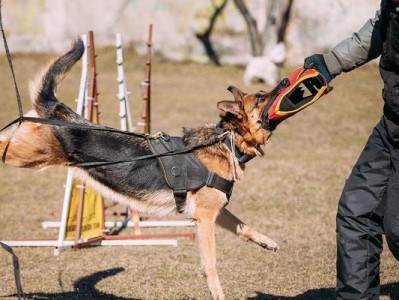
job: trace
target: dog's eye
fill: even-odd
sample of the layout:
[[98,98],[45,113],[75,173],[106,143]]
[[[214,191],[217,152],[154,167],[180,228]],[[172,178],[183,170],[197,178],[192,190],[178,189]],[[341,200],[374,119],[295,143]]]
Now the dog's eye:
[[266,97],[264,95],[260,96],[261,95],[257,96],[256,102],[256,106],[257,106],[263,102],[264,102]]

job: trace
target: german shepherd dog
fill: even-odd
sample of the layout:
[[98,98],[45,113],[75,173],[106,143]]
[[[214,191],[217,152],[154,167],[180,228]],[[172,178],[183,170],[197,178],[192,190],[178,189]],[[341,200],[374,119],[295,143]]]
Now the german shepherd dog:
[[[31,93],[34,109],[28,112],[25,116],[57,121],[58,123],[34,122],[26,120],[19,124],[15,124],[0,132],[0,154],[4,163],[18,167],[29,168],[43,168],[57,165],[74,166],[87,162],[98,161],[102,162],[125,161],[135,157],[151,154],[150,147],[144,138],[115,131],[88,130],[88,126],[100,127],[90,123],[56,98],[56,90],[60,82],[71,68],[81,57],[84,51],[83,42],[79,39],[73,43],[71,50],[53,62],[31,89]],[[164,179],[159,161],[155,158],[120,164],[113,164],[98,166],[79,166],[74,168],[76,176],[94,187],[104,195],[141,212],[162,216],[178,214],[173,192],[168,186]],[[251,241],[268,250],[277,251],[279,246],[271,239],[252,229],[225,208],[228,201],[226,194],[217,189],[204,186],[197,190],[188,192],[185,207],[182,215],[195,221],[202,265],[210,292],[213,299],[225,299],[216,268],[215,237],[215,223],[239,236],[246,241]],[[255,94],[247,94],[232,86],[227,89],[233,94],[235,100],[218,102],[217,106],[220,111],[219,131],[214,124],[184,130],[183,138],[187,146],[212,139],[221,132],[230,132],[236,148],[241,152],[253,156],[263,156],[261,147],[267,143],[273,132],[263,125],[262,112],[268,104],[280,91],[279,85],[271,92],[260,91]],[[242,179],[245,164],[238,161],[233,152],[225,143],[219,142],[193,150],[194,154],[207,169],[229,181]],[[74,124],[74,126],[63,126],[59,123]]]

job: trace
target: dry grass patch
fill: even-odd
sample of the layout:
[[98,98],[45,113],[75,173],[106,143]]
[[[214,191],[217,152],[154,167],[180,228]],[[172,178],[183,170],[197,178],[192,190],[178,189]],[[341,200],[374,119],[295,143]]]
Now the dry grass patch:
[[[338,78],[333,83],[335,90],[310,108],[281,124],[266,149],[266,156],[248,163],[246,178],[236,185],[229,207],[250,225],[273,238],[281,245],[279,253],[268,252],[254,245],[246,243],[218,228],[217,235],[218,267],[227,299],[334,299],[333,290],[335,283],[335,218],[336,208],[343,184],[374,125],[378,120],[382,112],[381,87],[377,66],[367,66]],[[177,247],[99,247],[76,251],[65,251],[58,257],[53,256],[53,248],[15,248],[21,263],[23,286],[29,299],[209,299],[206,283],[201,274],[196,243],[182,239]],[[174,134],[180,134],[182,126],[193,126],[218,120],[218,112],[215,105],[218,100],[233,98],[226,90],[227,86],[234,85],[251,92],[265,87],[260,85],[244,87],[241,81],[244,69],[233,67],[217,67],[187,63],[173,63],[155,57],[153,67],[153,131],[163,131]],[[57,231],[45,231],[41,229],[41,221],[60,218],[66,169],[58,168],[42,171],[22,170],[0,165],[0,240],[55,236]],[[119,127],[115,58],[113,50],[98,50],[98,62],[101,120],[104,125]],[[14,61],[25,109],[30,106],[27,94],[27,83],[49,61],[50,55],[16,55]],[[125,55],[127,79],[132,95],[133,116],[137,122],[141,110],[141,94],[140,85],[144,72],[144,59],[126,51]],[[11,78],[8,74],[5,57],[0,57],[0,66],[2,70],[0,123],[4,125],[18,115]],[[384,251],[382,267],[383,300],[398,297],[399,283],[398,263],[388,251]],[[0,250],[0,299],[16,299],[10,257]],[[80,71],[76,67],[62,84],[58,95],[69,105],[75,107]],[[286,74],[292,69],[287,67]]]

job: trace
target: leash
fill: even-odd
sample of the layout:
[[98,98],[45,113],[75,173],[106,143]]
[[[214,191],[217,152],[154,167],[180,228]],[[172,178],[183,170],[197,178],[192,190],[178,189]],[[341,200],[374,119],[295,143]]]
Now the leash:
[[10,254],[12,255],[14,271],[14,275],[17,291],[18,295],[18,299],[25,298],[22,288],[20,273],[19,261],[18,258],[13,251],[11,247],[1,242],[0,243],[0,247],[2,248]]
[[[165,138],[169,136],[163,132],[155,135],[144,134],[140,133],[124,131],[113,128],[103,126],[86,124],[81,124],[68,122],[59,120],[38,118],[34,117],[27,117],[23,116],[14,120],[0,130],[1,131],[11,126],[16,123],[25,121],[44,124],[78,129],[95,130],[100,131],[117,133],[147,139]],[[83,167],[94,167],[105,166],[115,164],[129,163],[131,162],[156,158],[164,156],[170,156],[188,153],[200,148],[209,146],[218,142],[223,141],[230,132],[224,132],[207,141],[204,141],[179,151],[172,150],[162,154],[152,154],[135,157],[129,160],[123,161],[111,161],[89,162],[75,163],[68,166]]]
[[12,61],[11,56],[5,34],[2,22],[2,12],[1,14],[2,8],[2,0],[0,0],[0,27],[2,34],[3,41],[9,66],[12,74],[14,85],[17,100],[18,106],[19,118],[18,120],[20,125],[22,122],[23,112],[21,99],[20,96],[18,88],[15,74]]
[[14,120],[2,128],[0,132],[15,124],[16,123],[26,121],[35,123],[39,123],[47,125],[51,125],[78,129],[82,129],[102,131],[119,133],[121,134],[134,136],[144,138],[151,136],[149,134],[145,134],[133,132],[124,131],[117,129],[100,125],[75,123],[54,119],[47,119],[35,117],[29,117],[23,116]]
[[[13,67],[11,56],[8,46],[3,26],[2,21],[2,0],[0,0],[0,27],[2,34],[3,41],[9,66],[12,74],[17,100],[18,105],[19,119],[16,120],[21,124],[23,115],[22,104],[17,84],[15,74]],[[14,276],[18,295],[18,299],[25,298],[23,293],[20,275],[20,270],[18,257],[16,256],[11,247],[1,242],[0,243],[0,247],[12,255],[14,271]],[[16,123],[15,121],[12,123]]]
[[235,135],[232,129],[229,134],[230,134],[230,139],[231,155],[232,161],[231,166],[233,174],[233,180],[234,182],[237,181],[237,177],[236,162],[238,160],[236,156],[235,149],[236,151],[235,140]]

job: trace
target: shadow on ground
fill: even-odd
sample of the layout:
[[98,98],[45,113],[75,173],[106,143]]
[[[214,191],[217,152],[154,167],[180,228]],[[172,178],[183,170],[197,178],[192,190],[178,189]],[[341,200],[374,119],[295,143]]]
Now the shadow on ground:
[[[125,270],[122,268],[115,268],[107,270],[101,271],[82,278],[75,282],[74,287],[74,291],[57,293],[33,293],[25,294],[25,299],[50,300],[73,300],[92,299],[101,300],[99,299],[116,300],[140,300],[138,299],[121,297],[99,291],[94,287],[98,282],[108,277],[115,275]],[[4,297],[19,297],[16,295],[10,295]]]
[[[50,300],[72,300],[91,299],[124,300],[141,300],[134,298],[129,298],[117,296],[99,291],[94,287],[98,282],[108,277],[113,276],[123,271],[123,268],[114,268],[107,270],[101,271],[79,279],[74,285],[74,291],[70,292],[52,293],[33,293],[25,294],[25,299]],[[247,300],[321,300],[319,299],[328,300],[335,300],[335,293],[334,288],[322,288],[320,289],[312,289],[307,291],[302,294],[290,297],[290,296],[273,295],[257,292],[257,296],[247,298]],[[389,300],[399,300],[399,282],[386,284],[381,286],[381,295],[390,297]],[[0,298],[7,297],[13,297],[17,298],[18,297],[15,293],[14,295],[2,296]]]
[[[277,295],[273,295],[257,292],[258,295],[254,297],[249,297],[248,300],[321,300],[319,299],[328,300],[335,300],[335,288],[322,288],[320,289],[313,289],[307,291],[302,294],[290,297]],[[381,286],[381,296],[389,296],[389,300],[399,300],[399,282],[392,283],[386,284]]]

